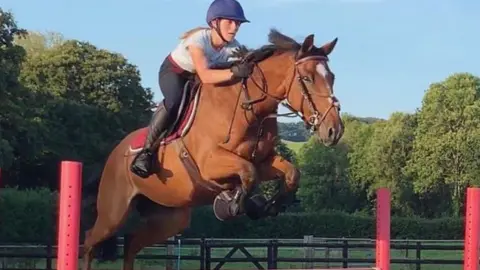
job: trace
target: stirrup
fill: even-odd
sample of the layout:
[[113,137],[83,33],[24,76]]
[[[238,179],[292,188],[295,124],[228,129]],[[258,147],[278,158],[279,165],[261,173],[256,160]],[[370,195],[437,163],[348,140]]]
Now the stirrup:
[[146,147],[144,147],[136,154],[132,162],[132,164],[136,163],[136,162],[140,156],[146,157],[147,158],[151,158],[153,155],[153,151]]
[[[153,174],[153,167],[154,165],[152,159],[153,154],[151,150],[147,148],[144,148],[135,156],[130,165],[130,171],[142,178],[147,178],[151,175]],[[141,162],[140,166],[137,165],[137,162]],[[137,160],[140,158],[142,158],[142,161]],[[140,157],[140,155],[143,155],[143,157]]]

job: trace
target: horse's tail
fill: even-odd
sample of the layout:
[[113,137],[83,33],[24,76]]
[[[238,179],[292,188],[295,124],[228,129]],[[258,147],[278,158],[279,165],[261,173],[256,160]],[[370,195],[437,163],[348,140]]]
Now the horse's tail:
[[[92,173],[87,177],[83,183],[82,190],[82,219],[83,227],[90,229],[93,225],[97,216],[96,204],[98,192],[98,188],[103,170],[102,165],[98,164],[93,167]],[[112,236],[95,245],[94,250],[95,254],[95,258],[101,261],[111,261],[116,260],[118,254],[117,249],[117,235],[112,235]]]

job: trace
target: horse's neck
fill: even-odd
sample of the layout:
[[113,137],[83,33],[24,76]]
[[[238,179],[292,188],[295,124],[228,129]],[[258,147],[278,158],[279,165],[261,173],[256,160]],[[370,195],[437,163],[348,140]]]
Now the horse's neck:
[[[214,133],[215,137],[219,136],[223,139],[232,129],[239,138],[252,131],[262,118],[277,111],[278,102],[274,99],[268,97],[264,100],[253,105],[253,110],[245,111],[242,107],[242,103],[246,100],[243,92],[241,84],[237,84],[229,86],[216,86],[209,84],[203,86],[200,102],[200,109],[195,126],[201,126],[203,135]],[[258,64],[262,72],[256,70],[253,77],[258,85],[262,87],[262,76],[264,76],[268,94],[280,98],[284,97],[286,91],[284,83],[290,78],[289,72],[292,60],[288,55],[279,55],[266,59]],[[251,99],[256,99],[262,97],[262,92],[258,87],[250,78],[247,82],[247,88]]]
[[[249,81],[247,87],[252,99],[260,98],[265,95],[259,87],[263,87],[267,94],[265,101],[259,103],[254,106],[256,114],[260,116],[266,116],[277,111],[278,101],[273,98],[282,99],[286,96],[286,84],[291,78],[291,64],[293,60],[291,55],[285,52],[285,54],[274,56],[263,61],[258,64],[260,70],[257,70]],[[263,79],[263,75],[265,83],[263,83]],[[254,79],[256,83],[253,82]]]

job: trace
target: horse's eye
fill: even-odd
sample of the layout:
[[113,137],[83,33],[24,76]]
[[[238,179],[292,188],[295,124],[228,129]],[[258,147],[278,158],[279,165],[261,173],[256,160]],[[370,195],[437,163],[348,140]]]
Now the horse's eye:
[[312,81],[312,79],[311,78],[307,76],[303,76],[302,79],[305,83],[306,82],[311,83]]

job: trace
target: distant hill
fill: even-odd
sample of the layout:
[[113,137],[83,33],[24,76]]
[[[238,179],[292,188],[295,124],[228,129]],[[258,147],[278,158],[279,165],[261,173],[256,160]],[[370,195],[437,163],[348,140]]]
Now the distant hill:
[[290,141],[293,142],[304,142],[308,140],[310,136],[308,129],[307,131],[303,122],[299,121],[300,122],[290,123],[278,122],[279,131],[280,137],[284,140]]
[[371,124],[375,122],[382,121],[387,121],[384,119],[372,117],[351,117],[361,122],[368,123],[366,124]]

